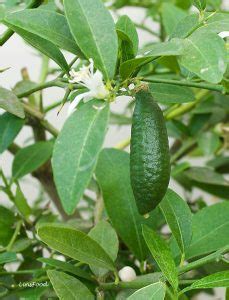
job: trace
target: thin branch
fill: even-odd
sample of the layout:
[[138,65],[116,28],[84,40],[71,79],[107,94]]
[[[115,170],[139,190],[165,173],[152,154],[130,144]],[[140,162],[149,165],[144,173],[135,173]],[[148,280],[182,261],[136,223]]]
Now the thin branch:
[[41,125],[50,133],[54,136],[57,137],[59,133],[59,131],[55,128],[54,128],[52,124],[51,124],[46,120],[44,119],[44,115],[39,111],[38,110],[27,103],[24,102],[23,105],[25,112],[29,115],[33,117],[34,117],[39,120]]
[[27,91],[16,95],[19,99],[20,98],[26,97],[38,91],[51,87],[60,87],[62,88],[66,86],[64,83],[60,83],[62,82],[55,80],[53,80],[48,82],[40,84],[39,84],[31,89]]
[[[229,251],[229,246],[227,246],[205,257],[181,267],[178,268],[178,272],[180,276],[181,275],[191,270],[193,270],[202,267],[202,266],[213,262],[217,262],[221,260],[224,254],[228,253]],[[152,279],[150,276],[143,281],[144,280],[134,280],[130,282],[119,282],[117,285],[115,282],[107,283],[102,283],[100,284],[100,288],[104,290],[118,289],[122,288],[123,289],[139,289],[144,287],[152,283],[153,279],[153,278],[156,274],[157,273],[152,273]],[[181,280],[180,283],[181,284],[193,283],[193,281],[187,281]],[[160,272],[157,277],[160,278]],[[163,276],[162,274],[161,272],[161,276]]]
[[224,86],[220,85],[204,83],[198,83],[190,81],[174,80],[165,79],[157,78],[149,78],[151,79],[145,78],[137,78],[140,79],[142,81],[152,83],[163,83],[175,85],[182,86],[197,88],[203,89],[220,92],[222,93],[226,93]]

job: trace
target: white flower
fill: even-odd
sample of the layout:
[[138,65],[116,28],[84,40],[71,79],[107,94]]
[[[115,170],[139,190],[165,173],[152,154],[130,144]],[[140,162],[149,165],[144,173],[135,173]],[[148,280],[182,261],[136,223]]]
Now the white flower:
[[224,32],[220,32],[218,35],[222,38],[224,38],[229,37],[229,31],[222,31]]
[[71,80],[68,81],[71,83],[76,83],[80,84],[90,90],[86,92],[78,95],[71,103],[68,110],[68,115],[70,115],[74,110],[82,99],[85,103],[86,102],[93,99],[105,99],[109,96],[109,91],[105,85],[103,81],[103,75],[98,69],[94,74],[94,63],[92,59],[90,59],[90,65],[88,66],[84,66],[80,68],[80,71],[73,71],[75,70],[70,71]]
[[120,279],[124,282],[129,282],[134,280],[135,278],[136,280],[136,274],[135,270],[131,267],[130,266],[126,266],[120,270],[118,274],[119,274]]
[[131,83],[128,87],[130,91],[134,90],[135,88],[135,84]]

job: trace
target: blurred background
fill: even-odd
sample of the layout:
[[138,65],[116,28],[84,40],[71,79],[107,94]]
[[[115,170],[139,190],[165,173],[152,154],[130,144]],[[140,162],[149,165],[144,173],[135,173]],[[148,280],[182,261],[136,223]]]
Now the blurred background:
[[[3,47],[0,47],[0,69],[10,68],[5,72],[0,74],[0,86],[5,88],[12,89],[18,81],[22,80],[21,70],[25,67],[31,80],[37,82],[40,76],[42,57],[32,48],[23,41],[18,35],[14,34]],[[115,20],[120,15],[126,14],[135,22],[139,24],[144,20],[145,24],[154,31],[157,31],[157,24],[153,23],[151,19],[146,17],[144,9],[138,8],[129,7],[118,10],[118,15],[114,15]],[[111,147],[115,145],[126,138],[130,135],[130,130],[129,126],[117,127],[119,126],[111,126],[108,132],[105,144],[106,147]],[[22,179],[21,184],[22,189],[26,196],[29,202],[31,202],[38,197],[39,191],[39,185],[37,181],[29,176]],[[68,104],[66,104],[59,115],[57,116],[58,108],[48,113],[47,118],[57,129],[61,129],[67,117],[67,110]],[[44,98],[44,103],[46,106],[62,99],[64,94],[64,90],[57,88],[49,88],[43,92]],[[13,157],[7,151],[0,156],[0,166],[6,175],[10,175]],[[31,142],[30,138],[32,135],[31,129],[27,127],[21,131],[16,140],[16,142],[21,146],[27,145]],[[125,97],[120,97],[113,103],[111,108],[115,112],[122,112],[122,111],[127,103]],[[204,294],[200,295],[198,299],[208,300],[212,299],[224,300],[224,289],[217,289],[217,296],[211,296]],[[152,35],[140,29],[138,29],[140,44],[140,47],[149,41],[152,41]],[[10,207],[10,203],[6,198],[5,194],[0,192],[0,203]],[[210,199],[209,195],[205,194],[205,200],[210,204],[214,203],[214,199]],[[69,63],[73,57],[70,53],[64,53]],[[224,8],[229,10],[229,0],[224,0]],[[197,159],[193,159],[195,164],[198,166],[204,163]],[[176,191],[182,195],[182,190],[179,186],[175,186]],[[3,25],[0,25],[0,35],[4,32],[5,28]],[[58,67],[52,62],[49,63],[53,68]],[[204,194],[196,189],[195,192],[197,196],[199,193]],[[174,183],[172,182],[169,184],[174,188]],[[52,80],[52,77],[47,78]]]

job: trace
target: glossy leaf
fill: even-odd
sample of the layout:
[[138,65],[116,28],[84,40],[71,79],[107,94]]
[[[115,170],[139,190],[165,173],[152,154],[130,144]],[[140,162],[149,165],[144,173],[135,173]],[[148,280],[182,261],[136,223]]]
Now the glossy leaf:
[[57,251],[72,258],[91,265],[104,268],[115,271],[114,263],[110,257],[97,242],[84,233],[75,229],[56,224],[50,225],[41,225],[38,229],[38,234],[42,241],[48,245],[48,246]]
[[178,276],[176,266],[169,248],[165,241],[155,232],[152,230],[147,226],[143,225],[143,235],[149,249],[153,257],[160,268],[162,272],[169,282],[173,287],[176,290],[178,286]]
[[192,214],[186,202],[177,194],[169,188],[164,198],[160,204],[160,207],[163,213],[167,223],[172,231],[173,236],[174,236],[181,251],[184,254],[186,250],[189,246],[191,242],[192,236]]
[[62,14],[57,13],[53,11],[40,9],[28,9],[19,11],[8,15],[5,19],[6,23],[17,27],[51,42],[59,47],[75,54],[80,54],[80,51],[74,40],[72,36],[67,22],[65,18]]
[[72,214],[81,198],[92,176],[104,139],[107,128],[109,113],[109,106],[103,102],[98,100],[93,100],[83,105],[68,118],[55,143],[52,161],[53,170],[54,174],[54,178],[63,207],[68,214]]
[[182,290],[182,293],[184,293],[187,291],[197,289],[204,289],[222,287],[229,287],[229,271],[222,271],[224,272],[220,272],[212,274],[194,282],[192,285]]
[[96,177],[101,188],[105,205],[106,211],[110,219],[113,226],[123,241],[134,254],[138,258],[141,260],[145,259],[147,255],[147,249],[142,235],[141,224],[148,224],[152,225],[155,221],[153,217],[148,219],[146,219],[138,213],[138,212],[130,183],[129,162],[129,154],[123,151],[114,149],[104,149],[100,154],[98,164],[96,170]]
[[177,56],[183,54],[183,41],[179,39],[172,39],[171,41],[157,44],[153,45],[150,49],[145,52],[144,51],[144,56],[126,61],[120,67],[120,73],[123,79],[125,79],[132,75],[135,71],[139,69],[143,66],[151,62],[156,59],[160,56]]
[[21,119],[9,113],[5,113],[1,115],[0,116],[0,153],[4,152],[12,143],[20,131],[24,123],[25,122]]
[[10,28],[20,35],[25,41],[45,55],[50,58],[58,64],[65,72],[69,72],[69,68],[64,56],[60,50],[59,51],[58,47],[51,42],[40,37],[40,36],[33,34],[18,27],[11,25],[10,24]]
[[129,297],[128,296],[127,300],[146,300],[144,299],[153,300],[155,299],[160,300],[164,300],[165,296],[166,288],[165,284],[161,282],[159,282],[147,286],[138,290]]
[[106,9],[100,0],[64,0],[65,14],[71,31],[76,42],[87,58],[92,58],[94,61],[97,68],[101,70],[106,78],[113,78],[115,72],[118,49],[117,35],[115,30],[115,26],[112,18],[110,14]]
[[195,100],[195,96],[191,89],[184,87],[169,84],[159,83],[151,83],[149,86],[151,93],[156,101],[160,103],[169,105],[178,103],[182,103],[191,102]]
[[227,62],[227,54],[224,41],[217,35],[211,32],[207,32],[203,35],[197,31],[187,38],[185,39],[184,44],[185,49],[183,55],[178,58],[180,65],[184,67],[189,71],[194,73],[202,79],[212,83],[217,83],[221,81],[226,70]]
[[48,161],[52,154],[53,146],[53,142],[38,142],[30,146],[23,148],[17,152],[14,159],[12,168],[12,172],[14,179],[17,179],[22,177],[36,170],[40,167],[46,162]]
[[74,300],[78,298],[79,299],[92,300],[95,298],[94,297],[87,287],[77,279],[76,278],[62,272],[51,270],[50,270],[46,272],[59,299],[64,300]]
[[48,258],[42,258],[44,257],[40,258],[37,260],[48,265],[56,268],[72,274],[80,278],[81,278],[92,281],[92,278],[89,273],[77,267],[70,263],[61,261],[56,259]]
[[24,118],[25,116],[23,107],[20,101],[16,96],[16,95],[9,90],[8,90],[4,88],[0,87],[0,108],[1,108],[14,115],[20,118]]
[[197,213],[193,217],[193,235],[191,243],[187,251],[186,259],[206,254],[217,250],[224,247],[229,244],[229,238],[228,234],[229,228],[229,222],[228,218],[229,212],[229,202],[223,202],[204,208]]
[[[101,221],[93,227],[90,231],[88,235],[94,240],[107,252],[114,262],[116,260],[118,252],[119,247],[119,243],[117,235],[115,231],[109,223],[105,221]],[[92,265],[91,269],[96,276],[100,277],[106,274],[108,270],[99,268],[94,268]]]

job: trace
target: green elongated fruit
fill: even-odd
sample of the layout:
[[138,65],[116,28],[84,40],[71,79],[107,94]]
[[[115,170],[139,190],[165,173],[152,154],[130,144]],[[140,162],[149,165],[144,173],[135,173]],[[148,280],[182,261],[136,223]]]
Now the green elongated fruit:
[[131,183],[137,206],[140,214],[145,214],[151,211],[160,203],[166,192],[169,183],[170,175],[170,161],[168,139],[165,123],[162,111],[149,92],[145,90],[141,90],[136,93],[136,104],[133,116],[131,135],[130,166]]

